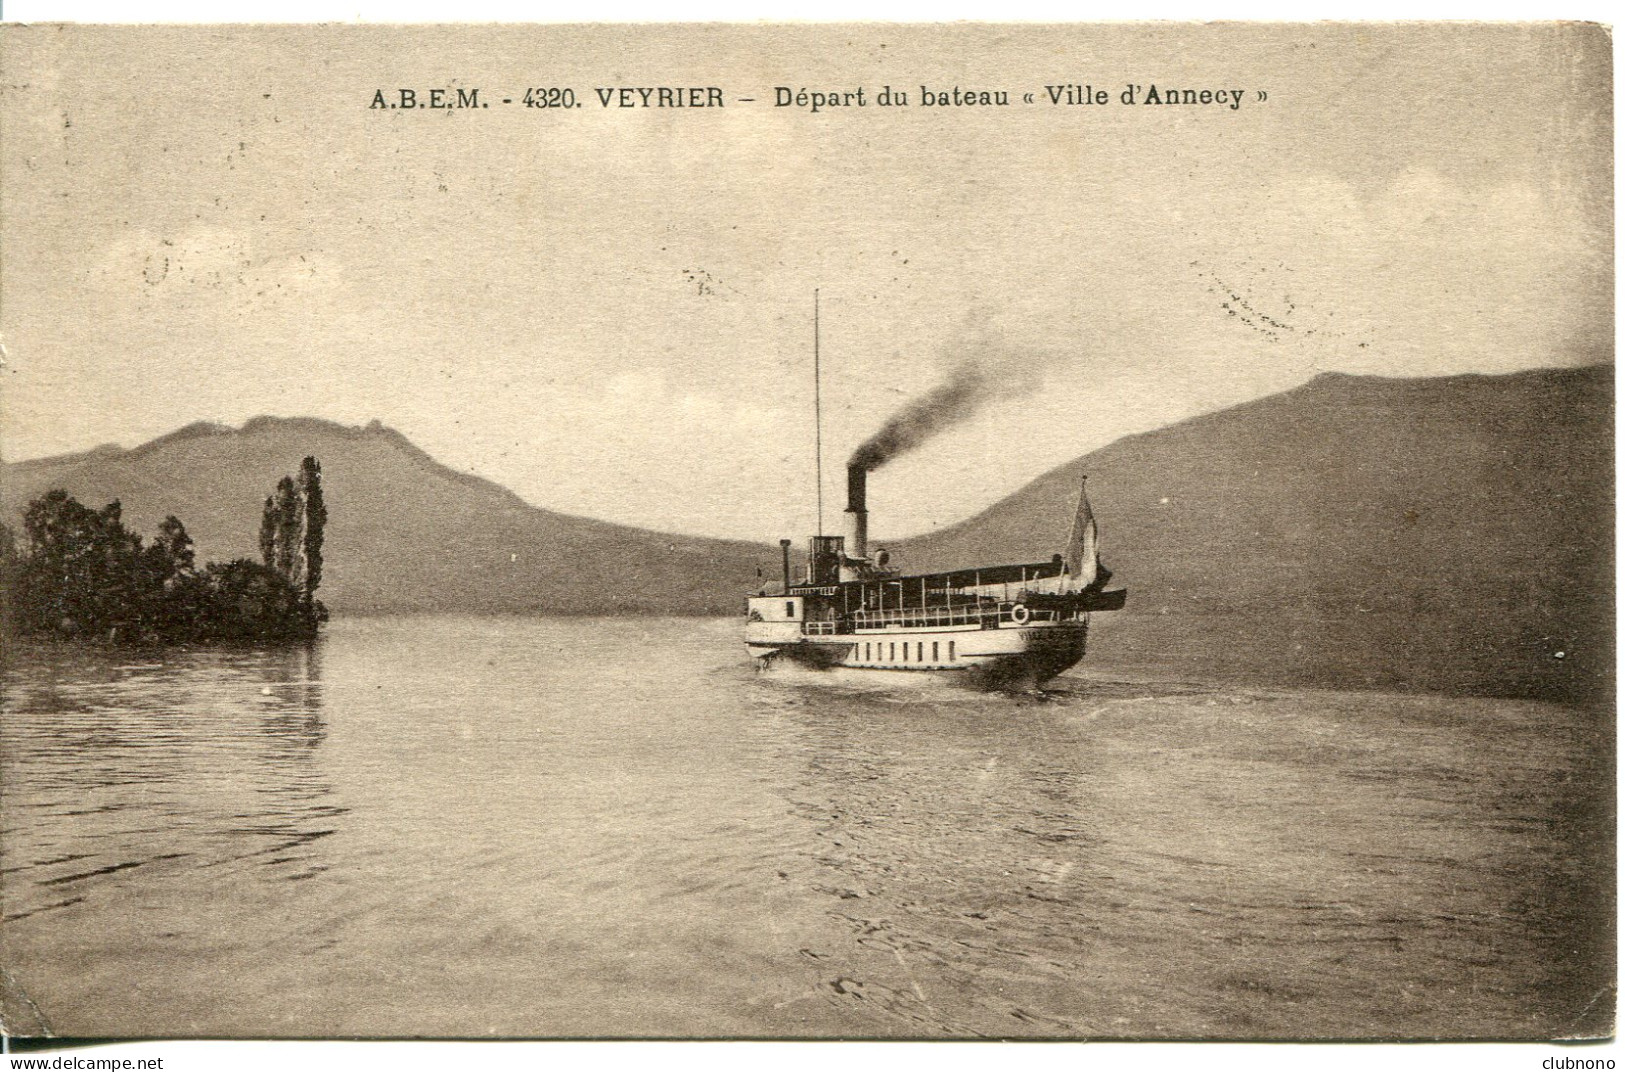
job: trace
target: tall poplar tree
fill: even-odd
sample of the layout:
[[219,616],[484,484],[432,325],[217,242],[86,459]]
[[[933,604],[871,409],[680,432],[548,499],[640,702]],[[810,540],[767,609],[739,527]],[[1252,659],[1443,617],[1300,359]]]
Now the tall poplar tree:
[[275,496],[268,496],[265,500],[259,537],[259,544],[263,565],[268,569],[276,569],[276,538],[278,527],[278,513]]
[[303,537],[304,578],[303,597],[307,609],[314,604],[314,594],[320,583],[323,563],[322,550],[327,515],[321,481],[321,464],[313,457],[307,455],[302,462],[299,480],[299,488],[303,509],[304,530]]
[[275,496],[276,516],[276,530],[274,542],[275,556],[274,569],[298,589],[301,584],[302,541],[301,537],[302,505],[297,487],[291,477],[285,476],[278,483]]

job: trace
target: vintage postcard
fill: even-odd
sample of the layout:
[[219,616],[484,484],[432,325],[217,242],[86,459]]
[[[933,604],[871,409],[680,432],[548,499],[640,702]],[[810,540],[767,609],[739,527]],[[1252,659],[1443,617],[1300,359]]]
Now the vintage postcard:
[[0,523],[4,693],[0,734],[0,1026],[13,1043],[80,1038],[1595,1039],[1615,1023],[1614,336],[1612,42],[1597,24],[811,24],[318,26],[0,25]]

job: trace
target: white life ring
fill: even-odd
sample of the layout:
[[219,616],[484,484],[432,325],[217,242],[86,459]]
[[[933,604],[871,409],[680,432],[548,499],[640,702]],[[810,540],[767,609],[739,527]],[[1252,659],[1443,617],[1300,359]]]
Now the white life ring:
[[1012,606],[1010,613],[1010,617],[1012,622],[1018,625],[1026,624],[1030,618],[1030,613],[1028,609],[1024,604],[1017,603]]

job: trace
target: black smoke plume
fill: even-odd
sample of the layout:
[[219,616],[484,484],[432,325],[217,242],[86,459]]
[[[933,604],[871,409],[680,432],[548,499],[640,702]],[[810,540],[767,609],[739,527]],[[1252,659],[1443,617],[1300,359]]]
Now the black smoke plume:
[[848,463],[850,467],[868,471],[878,468],[894,458],[920,446],[937,434],[971,417],[993,400],[1031,388],[1031,383],[1011,374],[1011,368],[990,368],[986,364],[966,363],[957,367],[947,382],[908,404],[856,450]]

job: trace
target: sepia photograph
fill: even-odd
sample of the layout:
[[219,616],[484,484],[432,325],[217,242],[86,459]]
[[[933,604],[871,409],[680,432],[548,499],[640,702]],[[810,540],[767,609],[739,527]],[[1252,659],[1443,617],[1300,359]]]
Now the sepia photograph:
[[1594,1041],[1614,1036],[1617,982],[1613,50],[1608,27],[1555,22],[0,25],[0,1032],[13,1049],[139,1039]]

